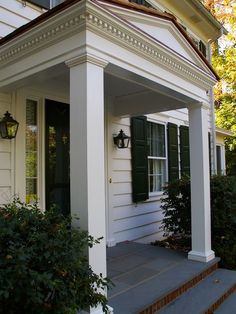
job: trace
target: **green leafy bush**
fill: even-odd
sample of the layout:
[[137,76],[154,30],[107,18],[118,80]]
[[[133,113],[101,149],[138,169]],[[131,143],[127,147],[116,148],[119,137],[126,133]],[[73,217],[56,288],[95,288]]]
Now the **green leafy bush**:
[[[212,246],[217,256],[221,257],[221,266],[229,268],[236,269],[236,178],[227,176],[213,176],[211,179],[211,213],[212,235]],[[186,177],[183,178],[167,185],[164,191],[164,196],[162,200],[162,208],[164,215],[162,227],[164,231],[165,236],[173,236],[171,235],[181,236],[187,238],[191,235],[191,226],[190,183],[190,179]]]
[[16,314],[20,313],[35,314],[73,314],[80,310],[90,306],[102,305],[105,312],[107,312],[106,298],[101,291],[108,287],[109,282],[100,275],[96,275],[88,264],[86,253],[86,249],[99,242],[99,240],[95,240],[84,231],[71,228],[71,218],[66,218],[55,210],[48,211],[43,213],[37,208],[37,204],[27,205],[17,199],[0,209],[0,313]]

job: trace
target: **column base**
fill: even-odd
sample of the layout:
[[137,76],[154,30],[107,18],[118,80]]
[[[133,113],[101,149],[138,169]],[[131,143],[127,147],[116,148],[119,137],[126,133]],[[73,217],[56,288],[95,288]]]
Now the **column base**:
[[210,250],[210,251],[204,253],[202,252],[193,251],[193,250],[188,253],[188,259],[191,260],[202,262],[208,262],[214,259],[215,258],[215,254],[214,251]]

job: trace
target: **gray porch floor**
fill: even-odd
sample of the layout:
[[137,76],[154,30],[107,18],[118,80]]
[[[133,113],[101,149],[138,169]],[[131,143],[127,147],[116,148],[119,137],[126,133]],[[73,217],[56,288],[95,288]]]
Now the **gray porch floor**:
[[179,286],[208,268],[210,263],[203,263],[187,260],[187,254],[178,252],[169,249],[148,245],[131,242],[124,242],[107,249],[108,269],[108,276],[116,286],[108,291],[108,303],[114,310],[114,314],[127,314],[138,313],[172,290]]

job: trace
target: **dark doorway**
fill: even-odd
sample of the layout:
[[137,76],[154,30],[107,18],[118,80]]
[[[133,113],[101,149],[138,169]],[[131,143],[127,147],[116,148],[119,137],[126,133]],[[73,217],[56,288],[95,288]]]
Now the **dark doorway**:
[[49,100],[45,100],[45,148],[46,170],[45,176],[46,182],[46,209],[48,209],[52,206],[56,206],[62,213],[66,215],[70,213],[70,161],[69,146],[70,142],[69,133],[69,105],[67,104]]

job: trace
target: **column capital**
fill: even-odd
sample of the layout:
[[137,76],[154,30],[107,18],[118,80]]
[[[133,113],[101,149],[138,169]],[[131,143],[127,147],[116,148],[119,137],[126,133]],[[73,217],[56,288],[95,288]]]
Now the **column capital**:
[[80,55],[67,61],[65,61],[65,63],[69,68],[72,67],[82,64],[88,62],[86,63],[91,63],[100,67],[105,68],[108,63],[107,61],[96,56],[91,54],[85,53],[84,53]]
[[200,102],[197,102],[193,103],[187,104],[187,108],[188,110],[200,108],[207,110],[210,109],[210,105],[206,103]]

